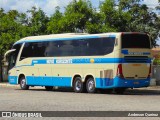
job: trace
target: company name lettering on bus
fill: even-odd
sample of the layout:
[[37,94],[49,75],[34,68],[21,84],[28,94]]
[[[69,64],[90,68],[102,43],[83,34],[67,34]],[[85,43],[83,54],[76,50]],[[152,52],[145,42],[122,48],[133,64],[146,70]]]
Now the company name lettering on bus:
[[51,60],[47,60],[46,63],[49,64],[54,64],[54,60],[53,59]]
[[139,52],[129,52],[129,55],[143,55],[143,53]]
[[58,59],[57,58],[56,63],[61,64],[68,64],[72,63],[72,59]]

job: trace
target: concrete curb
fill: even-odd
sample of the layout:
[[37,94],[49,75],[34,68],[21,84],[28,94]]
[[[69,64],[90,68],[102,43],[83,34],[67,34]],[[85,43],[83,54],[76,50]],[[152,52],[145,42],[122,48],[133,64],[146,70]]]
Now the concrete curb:
[[21,86],[18,85],[12,85],[8,83],[0,83],[0,87],[16,87],[17,88]]
[[[14,85],[7,83],[0,83],[0,87],[13,88],[19,88],[20,90],[20,85],[18,84],[19,85]],[[40,86],[34,86],[36,87],[32,87],[35,88],[44,88]]]

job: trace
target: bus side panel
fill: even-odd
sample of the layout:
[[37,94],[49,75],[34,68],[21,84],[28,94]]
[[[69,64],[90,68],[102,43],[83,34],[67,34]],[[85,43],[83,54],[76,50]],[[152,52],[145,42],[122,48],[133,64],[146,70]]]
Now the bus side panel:
[[84,75],[82,71],[83,71],[82,68],[83,70],[82,65],[68,65],[70,66],[68,70],[67,71],[68,75],[71,76],[70,86],[74,87],[73,86],[73,84],[72,84],[74,80],[74,78],[73,80],[74,76],[78,76],[77,75],[81,77],[83,82],[84,82],[84,78],[83,80],[84,76]]
[[33,85],[37,83],[38,83],[38,79],[37,81],[39,75],[38,68],[37,67],[29,66],[24,66],[22,67],[21,68],[21,72],[24,73],[24,74],[26,78],[26,84],[29,85]]
[[[65,72],[66,74],[65,69],[61,68],[57,69],[53,66],[55,65],[50,65],[50,67],[47,65],[38,65],[37,69],[33,69],[32,67],[28,68],[28,71],[31,71],[30,73],[28,72],[26,75],[27,81],[27,85],[42,86],[59,86],[63,87],[64,86],[68,86],[68,87],[72,85],[70,85],[71,79],[71,77],[66,77],[65,74]],[[33,72],[33,71],[37,73],[36,75],[32,76]],[[52,66],[54,67],[51,67]]]
[[[95,80],[96,78],[96,88],[107,88],[111,86],[113,86],[113,70],[114,72],[113,65],[115,64],[109,64],[106,66],[105,64],[105,69],[97,69],[96,72],[97,74]],[[107,68],[109,69],[106,69]]]
[[68,76],[68,70],[66,68],[60,67],[59,69],[58,65],[53,65],[52,70],[53,85],[55,86],[59,86],[64,87],[62,86],[71,87],[71,78],[73,77]]
[[18,79],[16,71],[16,68],[15,67],[13,68],[9,71],[9,74],[8,79],[10,84],[18,84]]

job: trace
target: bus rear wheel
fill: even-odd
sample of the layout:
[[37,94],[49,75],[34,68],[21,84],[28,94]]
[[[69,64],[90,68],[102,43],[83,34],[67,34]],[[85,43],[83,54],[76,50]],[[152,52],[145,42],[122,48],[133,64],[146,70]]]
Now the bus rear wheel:
[[89,78],[88,80],[87,78],[86,86],[87,92],[90,93],[95,93],[96,92],[95,83],[93,78]]
[[45,89],[48,91],[52,91],[53,90],[53,86],[45,86]]
[[20,86],[22,90],[28,90],[29,88],[30,87],[26,84],[26,80],[25,77],[21,77],[20,80]]
[[74,80],[73,84],[73,88],[76,93],[81,93],[85,91],[85,87],[80,77],[76,77]]

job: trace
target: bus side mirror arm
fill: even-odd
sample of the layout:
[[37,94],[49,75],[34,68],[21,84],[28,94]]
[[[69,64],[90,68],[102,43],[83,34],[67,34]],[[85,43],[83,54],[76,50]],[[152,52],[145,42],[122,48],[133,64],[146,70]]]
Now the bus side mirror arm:
[[8,50],[4,55],[4,59],[1,61],[6,62],[7,60],[7,56],[11,53],[17,50],[15,49],[10,49],[12,50]]

